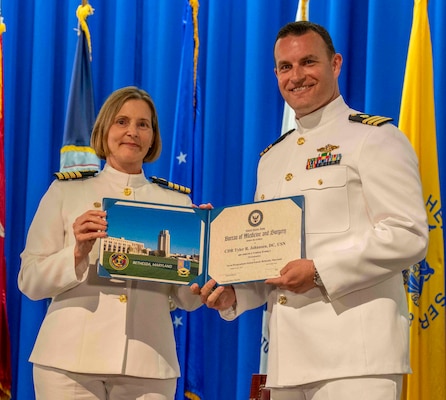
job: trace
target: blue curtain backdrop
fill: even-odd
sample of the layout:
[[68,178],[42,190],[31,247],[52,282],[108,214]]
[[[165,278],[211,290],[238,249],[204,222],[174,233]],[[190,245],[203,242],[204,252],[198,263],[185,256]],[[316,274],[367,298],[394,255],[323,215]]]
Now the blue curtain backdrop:
[[[31,366],[27,360],[47,305],[45,301],[32,302],[18,292],[16,280],[27,230],[41,197],[53,179],[52,173],[59,169],[59,159],[71,73],[77,39],[74,29],[77,25],[75,11],[81,0],[2,0],[2,11],[7,27],[3,40],[4,50],[5,136],[7,217],[6,221],[7,297],[12,346],[13,374],[13,399],[33,400]],[[204,138],[202,167],[203,185],[195,197],[218,206],[252,201],[255,188],[255,175],[259,152],[278,137],[281,129],[283,102],[278,91],[273,69],[272,49],[276,33],[281,26],[295,18],[298,0],[201,0],[199,15],[200,54],[199,62]],[[92,34],[93,54],[92,64],[96,110],[113,90],[126,85],[137,85],[149,91],[155,100],[159,114],[164,150],[159,161],[145,167],[147,174],[169,177],[172,137],[181,52],[183,0],[89,0],[96,13],[87,19]],[[344,62],[340,80],[341,91],[350,105],[365,112],[393,117],[397,124],[414,0],[310,0],[310,20],[326,26],[332,35],[337,51],[343,54]],[[258,371],[262,310],[257,308],[231,323],[223,322],[215,311],[206,310],[203,317],[204,391],[204,400],[248,399],[251,374]],[[429,12],[433,45],[438,152],[443,203],[446,190],[446,162],[444,158],[446,129],[445,97],[446,43],[446,1],[429,0]]]

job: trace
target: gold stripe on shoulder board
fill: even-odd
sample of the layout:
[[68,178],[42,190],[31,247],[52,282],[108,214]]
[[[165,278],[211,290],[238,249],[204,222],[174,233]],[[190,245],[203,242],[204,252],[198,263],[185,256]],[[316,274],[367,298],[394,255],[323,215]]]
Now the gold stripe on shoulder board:
[[352,114],[349,116],[349,120],[355,122],[360,122],[360,123],[369,125],[374,126],[380,126],[388,122],[393,121],[393,118],[374,115],[365,114],[361,113],[355,113],[357,114]]
[[158,178],[154,176],[153,176],[149,178],[151,179],[153,183],[156,183],[161,186],[176,191],[186,194],[190,194],[191,193],[191,189],[185,186],[174,183],[163,178]]
[[67,171],[55,172],[53,175],[59,180],[73,180],[85,178],[94,176],[99,171],[95,170],[83,170],[78,171]]

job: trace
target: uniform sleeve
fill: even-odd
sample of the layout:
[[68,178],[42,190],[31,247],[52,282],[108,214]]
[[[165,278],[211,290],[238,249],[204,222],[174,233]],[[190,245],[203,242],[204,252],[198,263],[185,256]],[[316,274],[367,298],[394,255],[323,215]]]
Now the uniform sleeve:
[[172,296],[175,303],[178,307],[184,310],[188,311],[192,311],[198,309],[202,304],[200,296],[192,294],[189,286],[184,286],[174,285],[172,291],[173,291]]
[[254,309],[264,304],[267,300],[269,294],[275,288],[271,285],[267,285],[262,282],[254,282],[256,283],[239,284],[233,285],[236,295],[236,307],[225,310],[219,312],[221,317],[226,320],[229,321],[233,320],[248,310]]
[[423,259],[426,255],[428,239],[428,227],[419,174],[417,158],[409,142],[401,131],[392,125],[380,128],[370,127],[370,133],[366,138],[357,156],[358,170],[362,188],[362,195],[355,199],[350,198],[350,219],[354,222],[355,208],[361,207],[365,208],[365,215],[356,224],[362,226],[356,231],[361,233],[350,240],[349,245],[326,254],[320,254],[313,259],[330,298],[333,300],[352,292],[373,286],[389,278]]
[[82,281],[77,280],[74,264],[74,239],[70,239],[69,235],[73,236],[71,224],[67,226],[70,221],[63,214],[63,195],[61,183],[56,181],[50,187],[42,199],[29,229],[25,248],[21,255],[21,266],[18,277],[18,287],[30,299],[37,300],[53,297],[77,285]]

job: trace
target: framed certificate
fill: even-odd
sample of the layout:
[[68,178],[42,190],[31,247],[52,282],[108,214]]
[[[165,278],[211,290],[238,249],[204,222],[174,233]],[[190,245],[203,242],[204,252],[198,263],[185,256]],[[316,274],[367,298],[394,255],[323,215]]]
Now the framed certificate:
[[201,285],[211,278],[223,285],[263,280],[272,277],[278,276],[280,271],[289,261],[304,257],[305,248],[304,223],[304,196],[296,196],[285,198],[205,210],[196,208],[121,200],[108,198],[103,200],[103,208],[107,211],[108,237],[101,240],[98,273],[102,277],[115,277],[145,280],[186,285],[196,282]]

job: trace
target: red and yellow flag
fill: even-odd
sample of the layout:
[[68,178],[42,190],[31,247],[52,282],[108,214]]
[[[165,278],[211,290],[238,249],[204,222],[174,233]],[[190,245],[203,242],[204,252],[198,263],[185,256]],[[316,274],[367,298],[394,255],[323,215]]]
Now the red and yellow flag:
[[445,313],[445,296],[444,249],[436,136],[433,64],[432,49],[428,13],[428,0],[415,0],[412,26],[404,82],[399,122],[399,127],[409,138],[418,156],[424,197],[429,223],[429,247],[426,259],[411,268],[406,277],[409,308],[411,321],[410,336],[410,354],[413,373],[405,379],[402,400],[446,400],[446,367],[445,346],[446,336]]
[[3,52],[2,35],[6,28],[2,18],[0,15],[0,400],[8,400],[11,396],[11,370],[10,347],[10,341],[7,317],[6,300],[6,266],[4,249],[5,239],[5,224],[6,206],[5,197],[6,193],[5,182],[4,142],[4,101],[3,78]]

